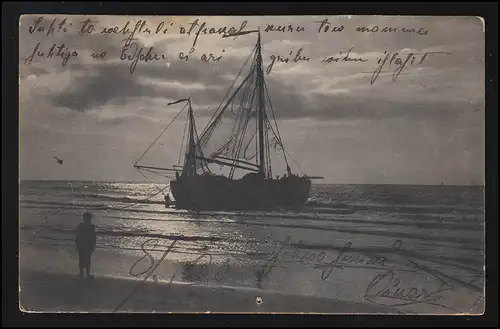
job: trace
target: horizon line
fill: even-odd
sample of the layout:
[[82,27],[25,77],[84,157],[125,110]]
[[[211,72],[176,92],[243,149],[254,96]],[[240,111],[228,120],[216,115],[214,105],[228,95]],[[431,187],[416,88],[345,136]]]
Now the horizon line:
[[[311,183],[314,185],[386,185],[409,186],[476,186],[485,187],[485,184],[451,184],[437,183],[439,184],[422,183],[418,184],[414,183]],[[83,182],[106,183],[135,183],[154,184],[167,183],[165,182],[153,182],[142,180],[89,180],[67,179],[63,180],[45,179],[19,179],[19,182],[36,182],[40,181],[65,182]]]

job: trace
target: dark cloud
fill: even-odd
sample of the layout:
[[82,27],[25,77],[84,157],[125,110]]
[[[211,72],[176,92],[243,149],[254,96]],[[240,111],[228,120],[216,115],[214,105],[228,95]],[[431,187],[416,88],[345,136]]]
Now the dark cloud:
[[[118,61],[120,49],[117,36],[98,34],[80,36],[73,30],[58,37],[56,42],[76,46],[79,50],[104,51],[111,54],[107,60],[84,64],[78,61],[71,64],[71,70],[85,72],[83,76],[76,77],[69,87],[49,97],[54,105],[82,112],[99,108],[107,104],[125,105],[130,98],[148,99],[155,98],[174,99],[192,97],[194,104],[200,108],[200,115],[212,115],[212,109],[220,103],[246,58],[225,57],[221,63],[205,63],[199,60],[200,53],[193,53],[188,63],[172,57],[160,62],[138,63],[133,75],[129,73],[129,61]],[[278,80],[278,76],[266,76],[274,112],[277,118],[292,118],[307,117],[321,119],[379,118],[400,116],[421,117],[450,115],[454,110],[440,110],[457,107],[449,104],[433,105],[436,100],[418,99],[388,94],[388,86],[373,85],[369,91],[346,87],[351,93],[334,95],[315,93],[299,87],[291,81]],[[353,31],[353,27],[364,25],[419,27],[427,28],[433,36],[413,36],[411,42],[412,48],[428,47],[440,43],[449,35],[457,33],[464,37],[459,41],[464,43],[477,41],[477,30],[460,25],[461,20],[453,18],[434,19],[418,18],[398,18],[354,16],[350,19],[329,19],[333,23],[346,25],[345,35],[355,35],[357,39],[356,49],[362,51],[374,51],[372,45],[377,45],[377,49],[391,49],[395,44],[399,49],[407,43],[408,35],[404,33],[368,35]],[[305,25],[308,30],[304,33],[287,33],[264,33],[264,41],[268,37],[298,40],[305,38],[313,42],[318,35],[313,17],[285,18],[267,18],[263,21],[257,18],[250,25],[282,24]],[[433,84],[426,87],[426,95],[448,94],[453,92],[453,84],[445,81],[437,83],[437,77],[432,77]],[[49,42],[50,38],[37,34],[27,33],[26,23],[22,29],[23,41],[21,49],[37,40]],[[55,66],[53,71],[38,65],[22,72],[23,77],[70,69]],[[162,40],[154,44],[155,49],[167,50],[176,45],[176,41]],[[429,59],[429,66],[450,62],[456,57]],[[464,62],[476,65],[475,57],[457,54]],[[249,42],[241,37],[235,45],[248,47]],[[346,37],[338,41],[348,46],[352,41]],[[320,42],[313,50],[331,44]],[[324,40],[328,39],[324,34],[318,34]],[[454,102],[460,106],[467,107],[464,103]],[[145,47],[143,43],[137,41],[139,47]],[[153,79],[149,84],[143,79]],[[422,89],[415,91],[422,96]]]
[[[276,32],[262,33],[264,63],[270,64],[270,55],[286,55],[302,47],[311,60],[307,65],[277,64],[266,78],[269,93],[280,131],[294,142],[289,146],[303,159],[297,162],[310,162],[310,171],[320,173],[332,182],[416,183],[441,181],[449,178],[448,183],[474,180],[480,183],[483,173],[477,165],[484,156],[484,113],[482,109],[484,82],[484,36],[479,19],[472,17],[451,18],[447,17],[386,17],[376,16],[328,17],[332,25],[345,25],[343,33],[318,33],[315,21],[325,17],[296,16],[286,17],[203,17],[209,26],[238,25],[243,20],[248,20],[248,30],[267,24],[305,26],[307,31],[303,33]],[[166,55],[165,61],[139,63],[133,75],[129,73],[130,63],[119,59],[123,36],[102,35],[99,28],[93,35],[80,36],[74,31],[47,37],[40,33],[28,34],[27,29],[35,17],[24,17],[20,29],[20,94],[23,140],[23,148],[30,157],[39,158],[53,148],[79,165],[65,172],[51,170],[52,166],[25,160],[23,174],[38,179],[128,179],[133,169],[130,164],[142,153],[178,110],[165,108],[166,102],[191,96],[199,132],[219,105],[255,42],[254,35],[235,39],[201,35],[195,50],[187,63],[178,59],[179,52],[189,50],[195,36],[140,36],[139,46],[150,46]],[[370,75],[361,72],[373,71],[372,61],[365,67],[348,64],[323,66],[317,62],[325,56],[347,51],[353,46],[355,53],[375,59],[385,51],[398,52],[434,50],[452,52],[449,56],[429,56],[424,66],[400,77],[396,84],[388,76],[380,77],[376,83],[370,86]],[[63,68],[59,58],[36,59],[27,67],[21,60],[30,55],[38,41],[45,51],[53,44],[63,44],[81,53]],[[429,31],[426,37],[404,33],[361,33],[355,31],[356,26],[382,26],[425,28]],[[130,17],[102,16],[91,18],[100,21],[100,26],[123,26]],[[203,63],[199,57],[205,52],[218,53],[225,49],[221,63]],[[178,121],[169,131],[177,138],[182,135],[184,124]],[[177,159],[178,152],[169,147],[155,154]],[[88,53],[97,51],[109,54],[102,60],[91,60]],[[179,24],[186,25],[197,17],[176,18],[176,34]],[[76,27],[88,17],[68,16]],[[160,20],[164,18],[136,17],[136,19]],[[122,168],[117,167],[117,163],[127,164]]]
[[436,118],[443,120],[454,118],[461,111],[474,110],[475,108],[470,102],[450,100],[437,101],[424,99],[371,97],[347,93],[336,94],[312,93],[304,93],[292,85],[285,85],[276,78],[268,78],[268,89],[276,118],[283,119],[310,118],[320,120],[380,119],[391,118],[409,118],[418,120],[423,119]]
[[218,85],[231,83],[230,76],[236,75],[240,67],[244,63],[239,63],[233,60],[224,60],[224,62],[217,64],[203,62],[198,59],[191,59],[190,61],[186,62],[175,59],[168,64],[162,63],[158,65],[143,65],[137,68],[136,75],[150,78],[161,79],[167,81],[177,81],[183,83],[198,83],[210,85]]
[[375,119],[400,118],[407,118],[417,120],[427,119],[446,120],[456,118],[459,112],[465,110],[469,107],[471,112],[473,109],[469,103],[448,101],[446,102],[431,102],[408,100],[371,99],[356,97],[348,95],[327,95],[317,94],[312,97],[314,100],[309,108],[310,116],[320,119],[335,120],[364,119],[370,120]]
[[51,97],[51,99],[54,105],[67,108],[78,111],[85,111],[97,108],[117,98],[121,98],[127,95],[134,96],[150,96],[154,95],[153,91],[149,88],[139,86],[134,79],[129,78],[127,71],[124,71],[120,66],[110,65],[101,65],[95,74],[89,74],[75,79],[71,86],[67,90],[63,90]]
[[[231,86],[231,79],[222,76],[222,71],[213,69],[197,70],[198,65],[190,66],[180,62],[173,63],[170,67],[142,65],[133,76],[128,71],[127,62],[116,62],[98,65],[86,75],[76,79],[70,87],[51,97],[52,102],[58,106],[80,111],[84,111],[99,108],[106,104],[125,105],[129,98],[147,99],[152,98],[163,98],[168,100],[192,97],[193,103],[197,110],[197,116],[211,116]],[[326,94],[305,92],[292,85],[284,83],[276,77],[267,76],[268,91],[276,119],[290,119],[304,117],[314,118],[319,120],[344,119],[370,119],[396,117],[407,117],[416,119],[438,117],[442,118],[453,117],[456,109],[467,109],[470,103],[449,101],[444,102],[398,98],[371,97],[347,94],[330,95]],[[155,78],[158,83],[145,83],[142,78]],[[228,76],[235,76],[237,67],[234,62],[234,72],[223,71]],[[161,82],[177,82],[181,84],[162,85]],[[440,91],[440,86],[433,86],[436,92]],[[189,85],[197,85],[202,87],[191,87]]]
[[292,85],[285,85],[279,80],[275,78],[269,78],[268,76],[267,81],[268,103],[270,101],[274,114],[277,118],[289,118],[301,116],[307,116],[308,104],[304,95],[304,94]]
[[[169,70],[161,67],[157,72],[156,77],[159,83],[145,83],[143,79],[147,75],[138,73],[130,75],[126,62],[115,63],[97,65],[85,75],[74,79],[73,83],[67,88],[50,97],[54,105],[78,111],[85,111],[95,109],[109,103],[116,104],[124,104],[128,98],[138,97],[146,99],[151,98],[178,99],[192,96],[196,104],[212,104],[220,101],[226,92],[221,86],[210,82],[210,75],[200,76],[204,79],[184,81],[187,86],[173,84],[169,86],[163,86],[160,82],[180,82],[176,79],[168,79],[168,75],[162,76],[160,72]],[[189,84],[206,86],[200,89],[190,90]],[[150,67],[145,70],[154,72]],[[218,80],[212,76],[212,81]]]
[[[75,78],[70,87],[59,92],[50,98],[55,105],[79,111],[91,110],[108,103],[121,104],[129,97],[159,97],[167,99],[183,98],[192,96],[194,102],[201,105],[208,104],[215,104],[220,102],[231,85],[242,65],[236,59],[229,59],[222,63],[205,63],[196,59],[186,62],[176,60],[169,62],[138,63],[133,74],[130,74],[130,61],[114,61],[98,62],[86,65],[77,62],[70,67],[74,70],[82,70],[86,72],[84,76]],[[180,85],[162,86],[161,82],[180,83]],[[145,84],[144,78],[156,80]],[[202,86],[191,90],[189,85]],[[139,42],[139,47],[145,46]]]
[[133,114],[135,115],[126,115],[113,117],[103,118],[99,118],[98,123],[103,126],[114,126],[121,125],[125,123],[136,125],[141,124],[148,124],[151,128],[151,124],[155,123],[154,122],[154,121],[142,115],[137,115]]

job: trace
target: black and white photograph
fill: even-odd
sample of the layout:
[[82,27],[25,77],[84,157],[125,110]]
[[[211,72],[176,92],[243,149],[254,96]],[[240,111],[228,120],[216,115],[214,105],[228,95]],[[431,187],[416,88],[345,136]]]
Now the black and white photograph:
[[380,15],[296,16],[189,16],[29,15],[19,18],[19,310],[32,313],[265,313],[482,315],[485,305],[485,22],[480,16],[384,16]]

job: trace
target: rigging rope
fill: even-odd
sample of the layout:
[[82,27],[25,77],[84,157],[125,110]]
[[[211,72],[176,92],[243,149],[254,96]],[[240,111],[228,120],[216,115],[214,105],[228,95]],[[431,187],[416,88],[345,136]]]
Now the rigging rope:
[[233,88],[247,63],[254,53],[257,47],[255,44],[254,48],[245,61],[243,65],[240,69],[230,88],[228,89],[226,93],[212,117],[211,117],[206,129],[202,132],[200,140],[205,140],[205,136],[212,128],[212,126],[216,120],[220,113],[219,112],[227,97],[230,93],[231,89]]
[[[134,164],[135,165],[140,161],[151,148],[165,132],[186,108],[188,104],[185,104],[184,106],[169,123],[156,139],[153,141]],[[158,192],[147,198],[141,201],[143,202],[161,193],[168,188],[169,188],[169,185],[163,188],[158,187],[157,184],[152,181],[138,168],[136,168],[141,175],[151,184],[158,190]],[[121,208],[116,210],[120,210],[140,204],[142,202],[138,202],[137,203]],[[170,178],[166,176],[150,170],[144,169],[142,170],[147,171],[168,178]],[[182,148],[181,146],[181,150],[182,152]],[[184,135],[183,138],[184,140]]]
[[306,175],[305,173],[300,167],[297,163],[289,153],[283,145],[282,146],[282,147],[284,151],[290,158],[297,167],[302,174],[305,175]]
[[[279,143],[280,141],[280,145],[284,152],[285,155],[285,152],[288,156],[293,162],[297,167],[301,173],[305,175],[304,171],[303,171],[297,163],[286,149],[283,144],[280,138]],[[274,131],[269,120],[268,120],[270,127],[271,130],[275,136],[279,138]],[[284,158],[287,165],[288,167],[288,162],[286,156]]]
[[148,169],[141,168],[141,170],[155,174],[159,176],[165,177],[165,178],[170,179],[174,176],[169,176],[165,174],[162,174],[158,172]]
[[154,185],[160,192],[160,194],[162,190],[153,182],[145,175],[138,169],[138,171],[145,179],[146,177],[146,181],[147,179],[149,183]]
[[172,120],[167,126],[161,133],[151,144],[146,150],[135,163],[134,165],[136,165],[144,156],[156,142],[170,126],[177,118],[187,106],[187,103]]
[[[136,206],[147,201],[152,198],[163,192],[171,186],[167,185],[165,188],[160,188],[146,176],[140,171],[142,170],[137,169],[140,174],[148,180],[148,182],[154,186],[159,191],[144,199],[132,204],[126,206],[121,208],[113,209],[114,210],[118,210],[118,211],[131,207]],[[163,177],[170,178],[166,176],[146,169],[141,169],[145,171],[146,171],[163,176]]]
[[[238,130],[243,130],[243,131],[237,145],[233,145],[233,152],[232,156],[234,157],[233,165],[237,163],[237,159],[239,156],[245,135],[249,120],[250,120],[250,116],[247,115],[245,118],[245,121],[242,128]],[[234,174],[235,170],[235,167],[232,167],[230,173],[230,178],[232,178]],[[246,159],[245,154],[246,154],[246,150],[245,148],[244,158]],[[250,145],[251,141],[251,139],[249,143]]]
[[164,188],[162,188],[164,189],[150,196],[145,199],[139,201],[133,204],[131,204],[121,208],[113,208],[113,210],[117,210],[119,211],[133,206],[137,206],[139,204],[145,202],[143,201],[147,201],[157,195],[163,192],[163,190],[167,189],[168,187],[168,186]]
[[[236,119],[231,132],[231,136],[229,140],[231,143],[227,145],[227,151],[230,152],[232,157],[237,158],[239,155],[239,146],[244,138],[246,127],[248,120],[248,114],[244,111],[238,111],[236,115]],[[245,111],[245,105],[246,95],[251,84],[249,81],[251,80],[245,80],[247,85],[242,89],[243,97],[237,105]],[[235,114],[234,113],[235,102],[231,102],[231,113]],[[243,116],[246,115],[244,122],[242,124]],[[249,75],[251,75],[253,69],[251,69]],[[241,138],[238,141],[238,135]],[[241,135],[240,133],[243,131]]]
[[[266,149],[266,161],[268,165],[269,177],[272,178],[272,174],[271,157],[271,152],[268,137],[269,139],[269,129],[265,129],[265,134],[266,146],[265,151]],[[266,125],[267,127],[267,124]]]
[[[289,155],[293,162],[297,165],[293,159],[288,152],[286,152],[285,148],[282,142],[278,126],[277,125],[273,107],[272,104],[269,94],[266,81],[264,79],[264,86],[269,103],[274,122],[275,122],[277,134],[275,133],[273,128],[268,118],[269,125],[274,135],[278,138],[280,146],[282,147],[284,151],[283,153],[285,162],[288,168],[289,165],[286,157],[285,152]],[[301,169],[297,166],[302,173],[303,173]]]
[[241,84],[232,95],[229,100],[224,107],[220,110],[215,118],[207,127],[202,135],[200,139],[199,146],[206,145],[206,144],[215,130],[216,126],[218,122],[222,122],[222,116],[229,105],[231,104],[238,93],[240,91],[251,76],[252,75],[248,75]]

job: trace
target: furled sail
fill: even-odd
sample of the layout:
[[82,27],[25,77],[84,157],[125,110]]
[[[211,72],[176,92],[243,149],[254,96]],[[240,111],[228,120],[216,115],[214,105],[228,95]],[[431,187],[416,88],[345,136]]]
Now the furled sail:
[[[260,43],[258,43],[250,54],[217,110],[202,134],[199,141],[199,148],[205,159],[210,162],[231,167],[229,177],[233,176],[235,168],[239,168],[257,172],[262,171],[265,176],[270,175],[269,147],[282,144],[276,133],[269,143],[269,134],[275,133],[266,114],[266,109],[271,107],[267,93],[262,70],[262,59],[260,53]],[[258,134],[261,129],[263,134]]]
[[186,144],[184,163],[182,170],[182,175],[192,176],[196,175],[197,170],[201,168],[204,170],[207,168],[207,163],[204,157],[199,144],[199,139],[196,127],[194,116],[190,99],[182,99],[172,102],[167,105],[172,105],[183,102],[186,102],[189,107],[186,124],[189,129]]
[[[185,102],[183,109],[175,116],[174,121],[187,106],[188,110],[179,157],[178,165],[172,169],[138,165],[138,163],[151,146],[144,153],[134,166],[138,169],[173,171],[184,176],[195,176],[201,174],[213,174],[218,169],[224,172],[223,175],[233,179],[236,168],[257,173],[263,177],[272,177],[271,162],[271,149],[275,151],[283,151],[283,156],[288,172],[290,172],[284,149],[279,133],[263,73],[260,39],[259,33],[258,41],[238,73],[232,85],[229,89],[207,125],[200,136],[197,131],[190,98],[182,99],[169,103],[169,106]],[[269,112],[272,116],[273,124],[267,114]],[[182,155],[184,155],[183,165],[180,167]],[[244,34],[254,33],[259,31],[248,31]]]

